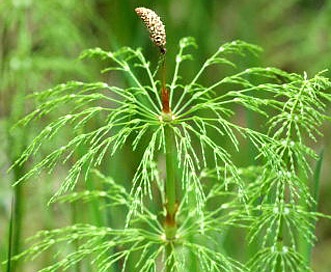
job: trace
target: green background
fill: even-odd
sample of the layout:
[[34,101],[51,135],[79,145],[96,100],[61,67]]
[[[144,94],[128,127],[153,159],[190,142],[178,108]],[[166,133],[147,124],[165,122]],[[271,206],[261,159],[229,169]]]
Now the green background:
[[[104,80],[113,84],[123,84],[121,77],[100,75],[99,70],[104,67],[96,62],[81,62],[76,60],[82,50],[93,47],[100,47],[106,50],[114,50],[122,46],[142,47],[147,58],[156,65],[158,52],[148,38],[146,30],[134,11],[135,7],[142,6],[155,10],[161,17],[166,26],[168,57],[168,73],[171,73],[179,39],[185,36],[193,36],[200,47],[195,52],[195,60],[182,75],[188,77],[196,72],[203,60],[215,52],[219,45],[225,42],[240,39],[261,46],[264,50],[259,58],[245,59],[244,68],[248,65],[275,66],[290,72],[302,73],[307,72],[308,76],[325,69],[331,70],[331,1],[313,0],[289,0],[285,1],[255,0],[228,1],[224,0],[173,0],[155,1],[103,0],[1,0],[0,5],[0,252],[1,260],[6,259],[11,201],[14,191],[11,184],[27,171],[33,162],[33,158],[23,167],[7,173],[7,169],[17,158],[36,133],[49,121],[50,116],[35,122],[33,126],[14,130],[10,129],[18,120],[33,108],[33,101],[24,99],[27,95],[69,80],[95,81]],[[46,206],[47,201],[58,186],[59,182],[65,175],[68,168],[64,166],[49,175],[43,173],[36,179],[22,186],[15,192],[21,201],[22,210],[17,211],[22,224],[22,237],[29,237],[39,230],[67,225],[75,221],[93,220],[81,212],[85,207],[79,206],[58,205]],[[325,136],[311,146],[318,152],[325,150],[321,176],[321,185],[319,211],[331,214],[331,131],[329,125],[322,129]],[[317,224],[318,241],[313,253],[313,265],[316,271],[329,271],[331,264],[331,222],[324,219]],[[113,176],[115,180],[126,180],[135,171],[134,167],[139,159],[139,152],[132,153],[129,148],[109,162],[109,168],[103,170]],[[24,264],[16,271],[34,271],[48,261],[49,256],[30,264]],[[254,154],[248,151],[237,156],[237,162],[253,161]],[[65,142],[68,136],[64,132],[55,141]],[[242,117],[249,123],[257,124],[243,113]],[[217,71],[221,74],[211,76],[222,76],[222,71]],[[55,143],[49,142],[49,149]],[[331,76],[330,71],[325,74]],[[242,241],[238,241],[238,248]]]

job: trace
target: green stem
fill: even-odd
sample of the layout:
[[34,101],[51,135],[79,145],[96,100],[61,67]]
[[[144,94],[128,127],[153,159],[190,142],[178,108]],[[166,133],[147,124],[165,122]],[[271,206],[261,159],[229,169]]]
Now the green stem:
[[[14,193],[13,200],[11,206],[11,213],[9,227],[8,253],[7,258],[8,263],[7,264],[7,271],[19,271],[20,262],[12,263],[12,257],[20,253],[21,247],[22,235],[23,207],[23,191],[22,184],[18,184],[14,189]],[[18,166],[14,168],[15,176],[21,177],[20,171]]]
[[166,175],[167,173],[165,187],[166,205],[166,209],[167,213],[165,222],[165,226],[166,236],[167,240],[173,240],[175,237],[177,229],[176,221],[175,217],[177,209],[176,192],[176,176],[175,172],[176,158],[177,158],[174,138],[174,133],[170,125],[168,123],[165,128],[165,135],[166,157]]
[[[176,153],[174,133],[172,128],[170,124],[166,124],[164,128],[165,132],[166,161],[166,177],[165,188],[166,210],[166,216],[164,224],[165,233],[166,239],[168,243],[166,246],[166,271],[168,272],[173,271],[174,261],[173,257],[174,239],[176,238],[177,226],[176,218],[177,206],[178,206],[176,198],[176,172],[175,174],[176,158],[177,158]],[[171,118],[167,114],[166,118]]]
[[161,52],[160,59],[161,57],[161,90],[162,112],[162,118],[166,125],[164,126],[166,157],[166,170],[165,193],[165,198],[166,216],[164,224],[165,234],[167,242],[166,249],[166,271],[169,272],[173,271],[174,265],[173,251],[174,247],[174,241],[176,237],[177,229],[176,214],[178,206],[176,195],[176,163],[177,158],[174,132],[171,126],[171,122],[173,117],[170,106],[169,101],[170,96],[168,91],[166,87],[166,72],[165,55],[166,51],[165,48]]

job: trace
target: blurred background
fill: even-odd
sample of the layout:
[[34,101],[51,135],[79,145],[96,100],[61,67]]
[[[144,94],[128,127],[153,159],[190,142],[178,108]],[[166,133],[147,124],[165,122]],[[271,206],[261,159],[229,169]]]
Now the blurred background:
[[[93,47],[100,47],[106,50],[114,50],[122,46],[142,47],[148,59],[156,65],[158,51],[152,44],[144,27],[134,11],[135,7],[142,6],[154,9],[162,18],[166,25],[168,57],[168,70],[170,75],[179,39],[185,36],[194,36],[199,46],[195,56],[195,62],[189,66],[188,76],[197,71],[203,60],[215,52],[219,45],[225,42],[240,39],[261,46],[264,50],[259,58],[245,59],[244,67],[249,65],[274,66],[290,72],[302,73],[306,71],[309,77],[324,69],[331,69],[331,0],[243,0],[239,1],[225,0],[167,0],[157,1],[111,0],[0,0],[0,251],[1,261],[5,259],[7,254],[9,222],[12,198],[16,195],[17,203],[15,213],[18,218],[14,235],[19,238],[17,248],[22,247],[24,239],[34,234],[39,230],[62,226],[77,221],[88,220],[79,214],[80,206],[57,205],[47,206],[47,202],[68,169],[64,166],[51,174],[43,173],[37,178],[28,183],[12,188],[12,183],[25,173],[33,163],[34,158],[22,167],[16,167],[7,174],[8,167],[16,160],[33,137],[51,119],[51,115],[35,122],[33,126],[12,130],[11,127],[23,116],[33,108],[33,101],[24,98],[33,92],[43,90],[69,80],[96,81],[105,80],[105,76],[99,72],[104,66],[96,62],[82,62],[76,60],[82,50]],[[322,168],[319,211],[331,214],[331,127],[329,122],[323,129],[324,137],[312,146],[318,153],[324,150],[324,158]],[[327,220],[320,220],[317,225],[318,240],[313,253],[313,264],[315,271],[330,271],[331,263],[331,222]],[[112,175],[115,180],[128,180],[134,171],[130,165],[136,165],[140,155],[130,153],[128,149],[108,163],[112,166],[102,170],[107,174]],[[44,260],[39,260],[33,264],[21,264],[16,271],[35,271],[43,262],[47,263],[47,255]],[[237,157],[238,162],[253,156],[248,153]],[[66,142],[67,135],[62,134],[54,141]],[[114,84],[120,84],[120,78],[113,78]],[[48,151],[55,143],[50,142]],[[329,71],[324,74],[330,77]],[[331,117],[331,106],[328,111]]]

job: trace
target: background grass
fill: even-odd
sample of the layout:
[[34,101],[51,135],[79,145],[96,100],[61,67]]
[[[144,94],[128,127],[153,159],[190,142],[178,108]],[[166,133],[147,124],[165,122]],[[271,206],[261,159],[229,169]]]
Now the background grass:
[[[199,64],[223,42],[239,39],[260,45],[265,50],[259,59],[246,59],[242,66],[252,65],[275,66],[285,70],[301,73],[305,71],[310,75],[326,68],[331,69],[331,0],[290,0],[286,1],[248,0],[237,1],[195,0],[134,1],[130,0],[46,0],[42,1],[24,0],[2,0],[0,6],[0,185],[0,260],[6,259],[9,230],[9,225],[12,196],[16,194],[20,202],[15,211],[17,218],[14,238],[23,246],[21,242],[38,230],[51,228],[69,224],[76,221],[92,221],[102,223],[116,218],[116,214],[100,215],[95,207],[55,205],[47,207],[46,203],[67,171],[65,167],[57,170],[50,175],[42,173],[39,179],[15,188],[10,187],[12,183],[25,173],[26,168],[18,168],[8,174],[6,171],[47,119],[27,128],[11,131],[13,124],[33,107],[32,102],[24,100],[25,96],[37,90],[42,90],[68,80],[116,81],[119,85],[123,79],[116,76],[102,75],[98,72],[101,67],[97,62],[80,62],[75,60],[83,49],[96,46],[113,50],[122,46],[143,47],[146,56],[156,65],[157,61],[157,49],[150,42],[143,26],[134,12],[134,7],[143,6],[156,10],[166,24],[168,47],[168,70],[172,70],[174,56],[179,39],[184,36],[194,36],[199,45],[195,61],[188,66],[183,76],[190,77],[198,68]],[[329,126],[324,128],[324,137],[313,147],[318,151],[324,148],[324,157],[320,178],[320,202],[318,210],[330,214],[331,206],[331,167],[331,131]],[[331,222],[322,219],[317,225],[317,235],[319,240],[313,251],[313,265],[316,271],[329,271],[331,248]],[[103,171],[119,181],[128,180],[139,160],[139,152],[133,153],[124,149],[122,153],[110,161]],[[33,264],[21,264],[15,271],[34,271],[48,261],[49,255]],[[247,154],[241,154],[236,157],[237,164],[252,161],[254,156],[248,147]],[[255,117],[243,112],[239,121],[258,127]],[[206,80],[220,76],[227,71],[211,71]],[[237,243],[239,249],[242,242],[234,237],[229,243]],[[57,141],[65,142],[68,135],[61,135]],[[93,184],[81,184],[82,188]],[[82,214],[86,207],[89,212]],[[51,149],[53,143],[48,143]],[[330,70],[326,75],[331,76]],[[95,120],[95,127],[99,120]],[[83,148],[78,152],[84,152]]]

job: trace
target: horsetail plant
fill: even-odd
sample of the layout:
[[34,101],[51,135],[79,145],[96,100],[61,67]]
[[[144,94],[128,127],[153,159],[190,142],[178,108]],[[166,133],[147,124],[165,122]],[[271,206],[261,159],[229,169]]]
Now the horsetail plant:
[[[23,182],[47,169],[51,171],[58,165],[78,156],[50,202],[98,201],[100,208],[107,214],[125,210],[126,219],[113,225],[107,221],[101,226],[92,223],[77,224],[58,229],[41,231],[34,237],[32,246],[14,258],[35,258],[50,248],[58,250],[53,263],[40,271],[64,271],[86,259],[91,261],[90,271],[269,271],[310,271],[310,257],[304,256],[302,247],[311,247],[315,241],[314,224],[319,217],[329,217],[315,211],[316,203],[308,181],[312,176],[311,161],[319,158],[308,145],[308,140],[317,141],[323,121],[329,119],[326,113],[327,103],[331,101],[330,80],[319,73],[313,77],[286,72],[276,68],[252,67],[242,70],[237,69],[233,56],[244,58],[248,54],[258,55],[260,47],[241,41],[235,41],[223,44],[202,65],[193,78],[185,79],[181,76],[185,62],[194,59],[190,52],[197,45],[192,37],[181,39],[170,84],[165,82],[166,33],[164,25],[155,11],[137,7],[136,12],[145,23],[155,44],[160,49],[161,67],[161,80],[157,79],[141,50],[124,47],[114,52],[95,48],[82,53],[81,58],[99,58],[111,65],[102,72],[120,71],[130,79],[130,85],[125,88],[102,82],[89,83],[73,81],[33,94],[38,103],[36,109],[20,121],[19,125],[26,125],[39,118],[58,112],[59,117],[48,124],[31,143],[16,164],[22,164],[39,152],[44,144],[52,140],[63,130],[71,127],[73,135],[66,145],[60,146],[39,161],[17,183]],[[119,152],[126,145],[134,151],[143,150],[129,192],[124,185],[105,174],[105,160]],[[252,256],[244,256],[225,242],[233,234],[241,231],[247,234],[246,251],[250,244],[254,247]],[[245,149],[248,142],[254,146],[257,155],[252,166],[235,160],[235,156]],[[259,129],[247,127],[237,118],[241,109],[252,112],[261,122]],[[202,77],[218,66],[227,67],[228,75],[218,76],[215,81],[204,84]],[[81,180],[102,184],[101,189],[71,192]],[[74,244],[79,245],[62,255],[61,246]],[[77,156],[76,149],[83,146],[86,152]],[[95,127],[92,121],[97,118],[103,122]]]

